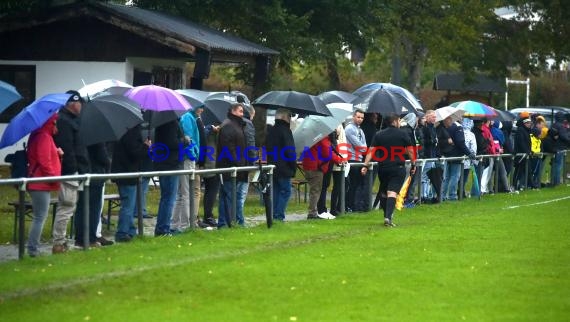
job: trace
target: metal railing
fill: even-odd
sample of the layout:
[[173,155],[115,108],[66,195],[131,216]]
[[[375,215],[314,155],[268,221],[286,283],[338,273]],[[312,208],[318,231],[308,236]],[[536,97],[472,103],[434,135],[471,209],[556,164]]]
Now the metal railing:
[[[147,177],[189,175],[190,191],[193,191],[195,175],[214,174],[220,175],[230,173],[232,180],[232,192],[231,196],[232,204],[228,226],[230,226],[236,221],[237,183],[237,173],[245,171],[263,171],[267,174],[269,191],[265,194],[269,197],[269,214],[273,214],[272,207],[273,203],[272,199],[273,173],[274,165],[264,165],[262,166],[252,166],[214,169],[190,170],[161,171],[143,172],[101,174],[87,174],[45,177],[4,179],[0,180],[0,185],[16,185],[18,188],[18,256],[20,260],[24,257],[25,237],[25,195],[28,183],[49,182],[80,181],[79,191],[82,191],[84,200],[82,212],[83,218],[83,236],[75,236],[82,239],[83,249],[87,249],[89,244],[89,187],[92,180],[124,179],[131,178],[137,178],[136,200],[138,235],[143,236],[142,192],[142,178]],[[189,198],[189,207],[191,216],[195,216],[198,214],[193,214],[194,204],[194,198]],[[267,225],[271,228],[272,220],[268,216]],[[195,223],[191,222],[193,228]]]

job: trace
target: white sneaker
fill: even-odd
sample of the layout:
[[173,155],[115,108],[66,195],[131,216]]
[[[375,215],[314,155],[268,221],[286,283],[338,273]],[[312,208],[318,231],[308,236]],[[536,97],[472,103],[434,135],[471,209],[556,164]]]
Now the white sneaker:
[[328,212],[324,212],[318,215],[320,218],[327,219],[332,220],[330,219],[335,219],[336,217]]

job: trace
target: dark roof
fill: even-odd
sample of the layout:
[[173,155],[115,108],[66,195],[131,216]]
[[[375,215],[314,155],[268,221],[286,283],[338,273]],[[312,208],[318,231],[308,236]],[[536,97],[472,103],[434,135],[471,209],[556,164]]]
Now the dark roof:
[[279,52],[269,48],[221,31],[189,21],[183,18],[160,12],[122,5],[102,2],[87,1],[56,7],[50,8],[49,14],[43,13],[37,16],[29,17],[11,17],[5,16],[0,19],[0,32],[29,28],[42,25],[83,15],[94,17],[102,21],[139,35],[193,56],[196,56],[196,48],[211,53],[212,60],[227,61],[235,61],[236,57],[249,56],[265,56],[278,55]]
[[484,75],[478,74],[474,76],[470,79],[466,79],[465,75],[461,73],[440,73],[434,78],[433,87],[434,90],[440,90],[464,92],[505,92],[506,88],[504,82],[501,82],[496,79],[490,78]]
[[235,53],[255,55],[277,55],[280,53],[269,48],[223,32],[214,29],[209,27],[197,24],[183,18],[155,11],[152,11],[139,8],[109,3],[100,3],[101,6],[105,7],[126,19],[142,24],[151,28],[160,30],[178,37],[182,40],[209,51],[215,50]]

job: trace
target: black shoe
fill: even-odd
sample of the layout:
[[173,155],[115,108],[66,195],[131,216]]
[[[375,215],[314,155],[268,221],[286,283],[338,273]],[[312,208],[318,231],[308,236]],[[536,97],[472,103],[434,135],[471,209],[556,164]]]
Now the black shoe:
[[203,221],[203,222],[211,227],[217,227],[217,223],[215,219],[213,218],[208,218]]
[[313,215],[309,214],[307,217],[308,220],[319,219],[324,219],[322,218],[317,215]]
[[115,237],[115,242],[120,243],[126,242],[130,242],[132,239],[133,238],[129,235],[120,235]]
[[103,237],[99,237],[101,238],[97,238],[97,243],[98,241],[101,245],[102,246],[106,246],[113,245],[114,243],[114,241],[108,240]]
[[202,221],[198,221],[198,224],[197,224],[199,228],[203,228],[201,229],[211,227],[210,225]]
[[147,214],[143,214],[143,219],[148,219],[155,218],[151,215]]

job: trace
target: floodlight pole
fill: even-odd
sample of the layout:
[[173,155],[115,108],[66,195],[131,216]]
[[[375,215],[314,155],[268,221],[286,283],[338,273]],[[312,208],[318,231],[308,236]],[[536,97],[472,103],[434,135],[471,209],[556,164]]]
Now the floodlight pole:
[[506,82],[505,101],[505,110],[508,110],[508,90],[509,84],[520,85],[526,85],[526,107],[530,107],[529,106],[530,82],[530,79],[528,78],[525,80],[517,80],[505,78]]

